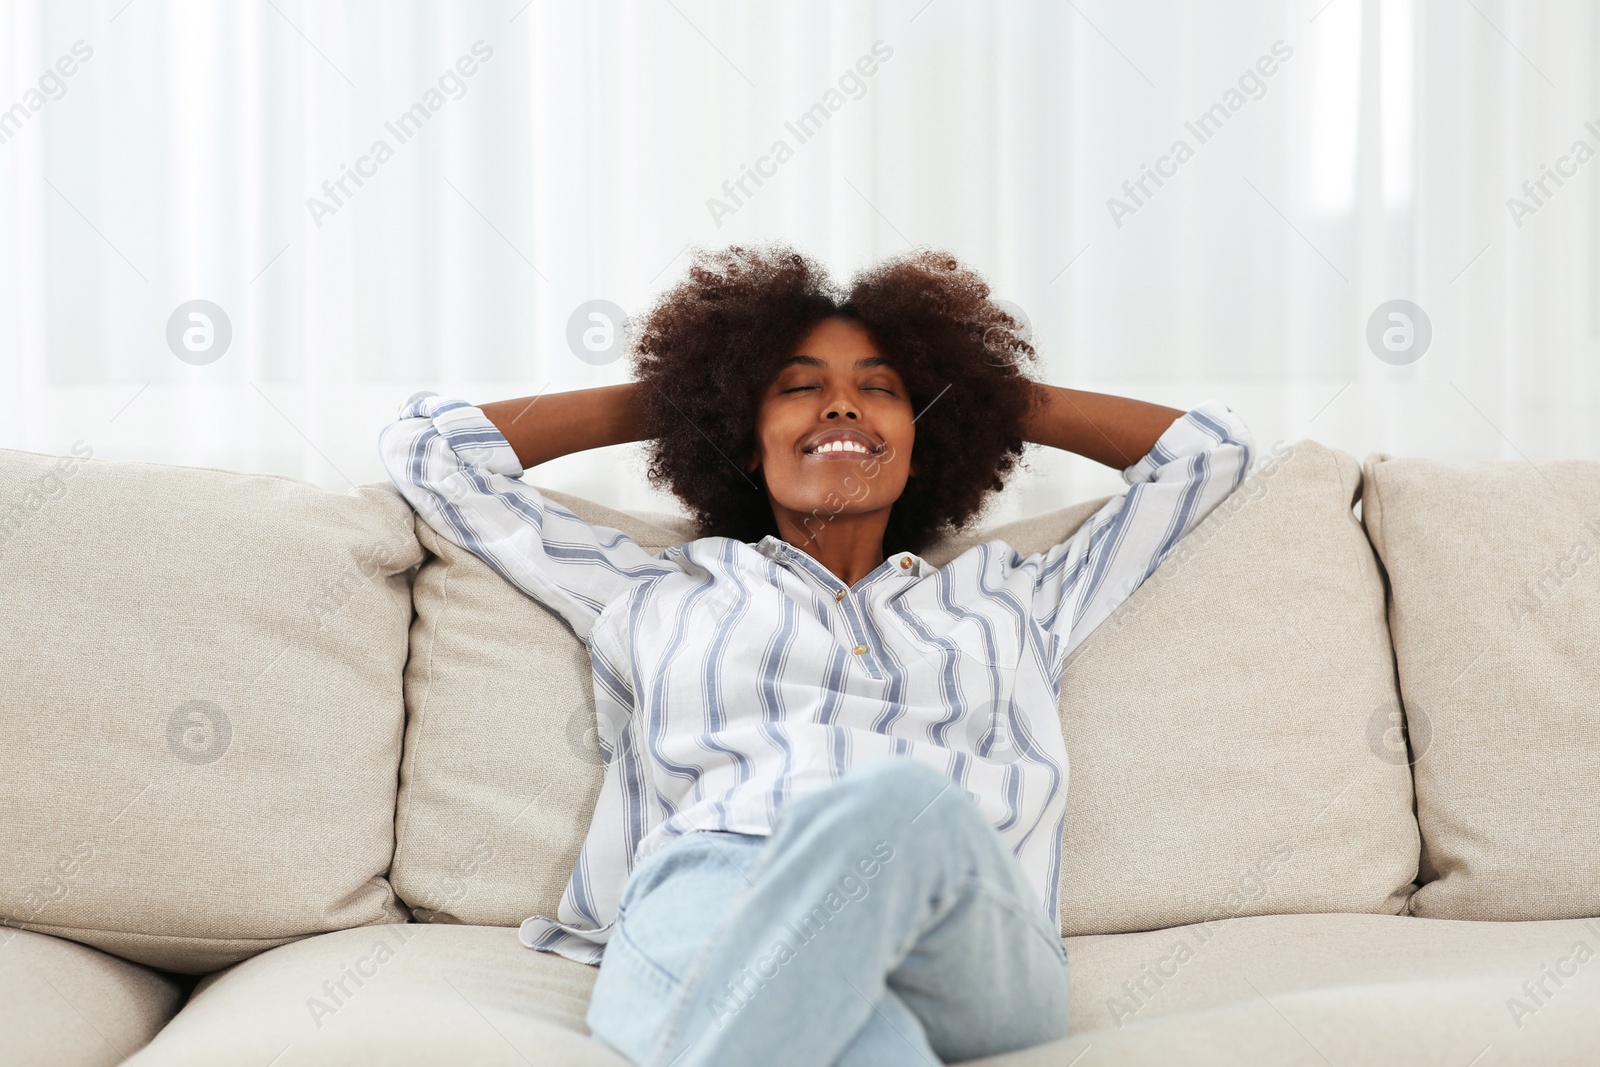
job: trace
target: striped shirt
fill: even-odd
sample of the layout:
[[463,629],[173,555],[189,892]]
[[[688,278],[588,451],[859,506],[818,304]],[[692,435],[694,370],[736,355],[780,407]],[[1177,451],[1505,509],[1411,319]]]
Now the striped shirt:
[[476,554],[514,586],[562,617],[588,650],[605,776],[588,834],[555,917],[533,916],[521,924],[522,943],[589,964],[601,961],[624,886],[636,863],[689,832],[710,829],[766,836],[787,800],[828,787],[852,766],[889,755],[907,756],[940,771],[966,792],[1012,851],[1050,918],[1059,925],[1058,887],[1068,765],[1058,711],[1062,661],[1247,474],[1254,445],[1249,429],[1229,407],[1208,400],[1173,422],[1148,454],[1122,472],[1130,490],[1108,502],[1067,540],[1025,557],[998,539],[974,546],[938,568],[909,551],[896,552],[850,587],[805,552],[770,534],[757,543],[708,536],[652,554],[622,532],[586,522],[523,481],[524,469],[504,436],[475,405],[424,391],[411,396],[379,437],[383,463],[399,491],[441,536]]

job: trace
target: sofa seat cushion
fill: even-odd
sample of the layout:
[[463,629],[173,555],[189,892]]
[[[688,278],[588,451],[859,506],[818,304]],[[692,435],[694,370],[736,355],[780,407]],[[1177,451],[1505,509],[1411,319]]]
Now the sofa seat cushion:
[[1092,1048],[1082,1065],[1155,1064],[1232,1065],[1433,1064],[1449,1067],[1593,1063],[1600,1043],[1600,920],[1481,922],[1357,914],[1248,917],[1142,933],[1067,938],[1072,977],[1070,1037],[1043,1047],[979,1061],[985,1067],[1061,1067]]
[[0,921],[86,943],[166,971],[204,974],[286,941],[326,931],[406,918],[385,877],[393,857],[393,819],[404,718],[403,677],[411,618],[410,577],[422,557],[410,507],[387,482],[336,494],[290,478],[156,464],[50,457],[0,448],[0,655],[0,858]]
[[[1433,1063],[1462,1067],[1489,1048],[1479,1067],[1492,1063],[1578,1063],[1600,1040],[1600,920],[1491,923],[1355,914],[1243,917],[1152,932],[1070,937],[1072,1037],[1039,1048],[977,1061],[971,1067],[1060,1067],[1092,1047],[1096,1065],[1164,1063]],[[174,1021],[132,1063],[134,1067],[309,1065],[357,1062],[600,1065],[622,1067],[624,1060],[587,1038],[583,1018],[597,969],[521,947],[514,929],[437,923],[375,926],[326,934],[275,949],[204,979]]]
[[513,928],[410,923],[376,925],[325,934],[275,948],[202,980],[180,1013],[144,1051],[132,1059],[130,1067],[298,1067],[374,1063],[395,1067],[473,1064],[524,1067],[529,1063],[601,1067],[626,1067],[626,1060],[588,1038],[583,1019],[597,969],[522,947]]
[[0,1060],[13,1067],[95,1067],[118,1064],[147,1044],[178,1010],[183,1000],[182,988],[172,978],[76,942],[33,932],[0,928],[0,1044],[5,1048]]
[[1576,918],[1600,913],[1600,462],[1482,462],[1456,465],[1376,454],[1367,459],[1364,522],[1391,581],[1389,615],[1405,712],[1414,779],[1422,838],[1421,886],[1409,903],[1412,914],[1433,918],[1521,920]]

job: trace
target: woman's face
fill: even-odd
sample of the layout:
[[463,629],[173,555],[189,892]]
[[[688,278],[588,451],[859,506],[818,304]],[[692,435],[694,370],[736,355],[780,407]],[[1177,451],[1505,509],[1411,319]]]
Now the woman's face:
[[890,508],[903,492],[911,467],[914,424],[911,402],[903,380],[872,343],[866,328],[851,318],[827,318],[811,329],[765,391],[757,419],[755,453],[746,470],[762,469],[775,510],[783,508],[812,535],[833,518]]

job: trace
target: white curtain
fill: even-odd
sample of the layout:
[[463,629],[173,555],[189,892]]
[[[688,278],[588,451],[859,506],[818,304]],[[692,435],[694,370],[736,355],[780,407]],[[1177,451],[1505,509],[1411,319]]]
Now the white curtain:
[[[99,456],[293,475],[337,491],[380,478],[375,436],[407,394],[422,387],[479,401],[625,381],[627,361],[591,365],[566,340],[574,309],[600,298],[636,313],[682,274],[689,246],[781,238],[817,255],[841,275],[914,244],[949,249],[1028,315],[1049,381],[1184,406],[1219,396],[1247,417],[1262,445],[1308,437],[1351,452],[1475,459],[1600,459],[1600,159],[1600,14],[1584,0],[1300,0],[741,3],[688,0],[397,3],[0,0],[0,231],[0,446],[66,454],[81,439]],[[533,480],[619,506],[672,510],[641,476],[639,445],[568,457],[538,470]],[[1122,488],[1115,471],[1041,449],[990,515],[1002,520]],[[215,303],[232,329],[228,349],[208,362],[185,362],[168,342],[169,319],[193,299]],[[1374,309],[1395,298],[1414,302],[1432,325],[1427,352],[1380,360],[1366,337]]]

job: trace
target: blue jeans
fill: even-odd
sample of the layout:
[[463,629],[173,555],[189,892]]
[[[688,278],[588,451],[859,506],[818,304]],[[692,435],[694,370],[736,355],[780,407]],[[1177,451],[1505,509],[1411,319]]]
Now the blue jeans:
[[999,835],[960,789],[939,773],[900,756],[858,765],[830,788],[794,799],[781,810],[770,837],[711,831],[693,832],[654,853],[634,871],[624,891],[617,924],[608,942],[586,1019],[594,1037],[642,1067],[838,1065],[926,1065],[979,1058],[1064,1037],[1067,1028],[1068,964],[1062,941]]

